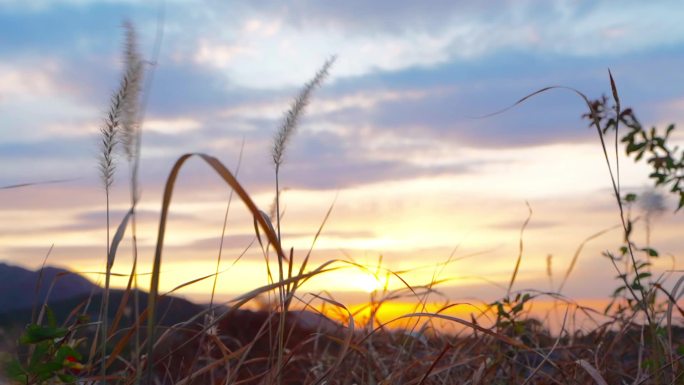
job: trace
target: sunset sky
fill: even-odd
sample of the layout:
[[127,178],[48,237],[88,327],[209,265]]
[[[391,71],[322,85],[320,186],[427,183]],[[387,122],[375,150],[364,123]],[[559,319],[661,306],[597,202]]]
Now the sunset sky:
[[[167,1],[165,7],[163,40],[144,122],[141,166],[142,200],[138,208],[141,272],[149,272],[155,245],[163,185],[174,160],[185,152],[207,152],[234,170],[243,139],[244,153],[238,178],[262,210],[268,211],[274,196],[274,171],[270,156],[273,135],[293,97],[331,55],[338,55],[330,76],[316,92],[287,151],[281,177],[284,204],[283,245],[301,262],[330,205],[335,207],[313,252],[313,266],[332,259],[350,259],[371,266],[383,255],[383,267],[397,271],[412,285],[428,284],[441,261],[461,258],[440,271],[441,291],[450,298],[496,299],[504,293],[518,254],[521,227],[528,214],[527,201],[534,212],[524,235],[523,259],[515,289],[550,290],[546,261],[550,253],[556,288],[577,248],[588,236],[619,224],[619,215],[596,132],[580,116],[587,111],[581,99],[567,91],[551,91],[502,114],[483,119],[474,118],[507,107],[526,94],[551,84],[575,87],[594,99],[609,92],[608,67],[615,77],[623,105],[632,106],[644,125],[684,124],[684,4],[680,0],[652,2],[638,1],[357,1]],[[138,29],[141,52],[151,58],[160,8],[159,1],[0,0],[0,187],[30,182],[60,180],[64,182],[0,190],[0,260],[36,269],[53,243],[48,263],[83,272],[103,271],[105,258],[105,201],[97,166],[99,128],[122,73],[123,20],[130,20]],[[163,290],[214,271],[228,189],[204,163],[192,159],[181,173],[172,205],[162,270]],[[218,291],[225,300],[266,283],[264,257],[256,245],[238,263],[230,265],[254,237],[252,219],[237,199],[230,213]],[[620,247],[621,231],[614,230],[586,245],[563,293],[574,298],[605,298],[618,285],[614,268],[600,252]],[[684,248],[682,213],[674,214],[675,202],[669,199],[666,212],[652,223],[651,243],[663,256],[657,269],[682,268]],[[314,279],[303,291],[329,290],[351,299],[384,283],[354,267]],[[128,209],[128,167],[121,156],[112,195],[114,227]],[[647,167],[621,159],[622,190],[639,193],[650,186]],[[127,274],[132,262],[127,240],[117,256],[114,271]],[[204,301],[210,281],[181,290],[185,295]],[[645,238],[643,223],[637,226],[634,240],[643,245]],[[392,278],[390,287],[401,287],[401,281]]]

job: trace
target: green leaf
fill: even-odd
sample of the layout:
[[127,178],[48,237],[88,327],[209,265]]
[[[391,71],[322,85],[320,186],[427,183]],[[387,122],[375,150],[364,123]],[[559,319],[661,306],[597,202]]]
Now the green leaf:
[[42,362],[47,355],[50,347],[50,341],[43,341],[43,342],[36,344],[35,348],[28,365],[29,370],[33,370],[35,366]]
[[673,124],[671,124],[667,127],[666,132],[666,139],[670,134],[675,128],[675,125]]
[[13,379],[17,381],[26,383],[27,379],[27,372],[16,359],[12,358],[11,360],[5,363],[4,368],[6,375]]
[[627,154],[638,151],[644,148],[646,144],[646,142],[639,143],[635,143],[633,142],[628,144],[626,150]]
[[21,336],[20,341],[23,344],[34,344],[43,341],[48,340],[52,340],[56,338],[64,337],[67,332],[67,328],[50,327],[46,327],[34,324],[30,324],[27,328],[24,334]]
[[47,306],[45,306],[46,314],[48,322],[48,326],[54,328],[58,327],[57,326],[56,318],[54,313],[52,309],[51,309]]
[[31,369],[32,373],[37,375],[43,379],[49,379],[53,377],[57,371],[61,370],[63,366],[61,363],[51,362],[43,363],[37,365]]
[[603,314],[608,314],[612,308],[614,304],[614,302],[612,302],[608,304],[604,310]]
[[510,315],[505,310],[502,304],[497,302],[496,304],[497,306],[497,312],[500,317],[509,318],[510,318]]
[[523,302],[516,304],[511,310],[512,313],[515,314],[519,313],[523,308]]

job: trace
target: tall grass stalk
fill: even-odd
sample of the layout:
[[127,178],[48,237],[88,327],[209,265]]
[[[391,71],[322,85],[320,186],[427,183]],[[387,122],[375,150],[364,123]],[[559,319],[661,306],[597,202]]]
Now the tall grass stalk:
[[[619,128],[621,111],[621,107],[619,95],[616,84],[609,68],[608,71],[610,83],[613,98],[615,105],[615,124],[614,128],[615,132],[614,142],[615,152],[616,174],[617,184],[615,192],[616,197],[620,210],[621,219],[624,227],[624,234],[632,264],[635,270],[635,281],[638,285],[641,296],[641,300],[648,323],[652,345],[655,351],[655,362],[659,365],[662,361],[664,352],[662,351],[657,333],[657,316],[654,308],[649,305],[651,293],[646,291],[646,286],[642,284],[635,255],[632,247],[632,243],[630,239],[631,231],[628,227],[623,208],[620,186],[620,174],[618,149],[619,145]],[[656,383],[661,383],[660,372],[655,372],[656,377],[655,379]]]
[[[137,220],[136,209],[139,198],[139,186],[138,173],[140,160],[141,138],[141,115],[143,111],[141,107],[141,94],[143,89],[144,67],[138,47],[138,38],[134,26],[129,22],[125,22],[124,25],[126,37],[125,42],[125,61],[127,72],[130,76],[132,85],[124,104],[124,117],[122,121],[122,133],[124,150],[129,166],[129,177],[131,216],[131,245],[133,261],[133,266],[131,272],[133,283],[134,316],[136,320],[140,317],[140,307],[137,270],[138,260],[137,229]],[[133,358],[136,369],[136,383],[139,383],[140,363],[140,333],[136,327]]]
[[276,224],[278,239],[280,239],[281,233],[280,227],[279,182],[279,170],[284,161],[284,157],[287,146],[295,132],[300,118],[309,102],[314,89],[321,85],[328,75],[329,70],[333,64],[336,58],[333,56],[325,62],[316,74],[313,79],[306,83],[292,103],[281,125],[275,134],[272,150],[272,158],[275,168],[276,196]]
[[[214,279],[210,297],[210,308],[213,310],[209,317],[213,318],[214,299],[222,256],[225,237],[228,221],[228,217],[234,193],[234,190],[231,189],[229,193],[224,216],[220,240]],[[244,137],[241,144],[237,163],[235,169],[235,177],[238,177],[242,161],[245,142]]]
[[110,216],[110,189],[114,181],[115,167],[115,149],[118,145],[122,119],[126,102],[132,89],[133,81],[131,71],[127,68],[116,93],[112,96],[108,113],[100,130],[102,136],[100,144],[101,150],[99,160],[99,170],[105,193],[106,231],[106,254],[105,281],[101,307],[101,353],[102,357],[101,374],[104,379],[106,372],[106,348],[107,342],[109,294],[111,270],[114,262],[114,257],[111,253]]
[[[278,255],[284,255],[276,235],[271,226],[254,203],[251,198],[234,176],[218,159],[204,154],[189,153],[179,157],[171,170],[165,185],[155,253],[153,262],[147,312],[147,338],[149,342],[146,347],[147,353],[146,377],[149,384],[153,382],[154,355],[155,336],[156,320],[156,308],[159,298],[159,282],[168,213],[177,177],[184,163],[192,156],[197,156],[203,160],[232,188],[247,207],[259,228],[263,231],[272,246]],[[272,290],[285,285],[290,281],[282,281],[270,286]],[[257,294],[249,293],[244,296],[251,299],[260,293],[268,291],[264,289],[257,292]]]
[[[275,212],[277,236],[277,240],[282,249],[281,228],[280,203],[280,187],[279,174],[280,168],[284,161],[284,157],[287,146],[295,132],[299,121],[305,109],[309,102],[314,89],[321,85],[328,75],[330,69],[336,59],[334,55],[326,61],[316,74],[313,79],[306,83],[292,103],[281,125],[275,134],[274,141],[271,154],[275,170]],[[284,306],[288,303],[284,287],[279,286],[278,290],[279,294],[280,314],[278,333],[277,368],[279,372],[282,366],[284,349],[284,335],[285,319],[287,310]],[[282,253],[277,255],[279,272],[279,282],[285,279],[283,262],[284,256]],[[292,264],[291,259],[288,259],[288,263]],[[280,375],[277,380],[280,385]]]
[[[166,10],[166,1],[160,1],[157,11],[156,30],[151,59],[148,63],[151,68],[144,77],[143,61],[137,48],[135,31],[130,23],[127,28],[130,44],[127,45],[127,61],[134,64],[137,69],[139,85],[138,96],[131,105],[131,112],[135,112],[135,118],[130,120],[131,128],[135,129],[131,147],[127,152],[133,154],[130,169],[131,233],[131,239],[133,254],[133,267],[131,273],[134,283],[134,309],[135,319],[138,323],[142,318],[140,311],[137,266],[138,253],[137,238],[137,220],[136,209],[140,194],[138,182],[142,136],[142,127],[145,117],[148,100],[164,37]],[[135,383],[140,384],[142,371],[141,360],[141,352],[140,329],[136,323],[135,328],[135,350],[134,354],[135,374]]]
[[[231,189],[229,193],[224,214],[216,265],[211,292],[209,306],[211,311],[210,311],[205,321],[209,324],[215,317],[214,301],[216,289],[222,257],[224,243],[228,222],[228,218],[232,201],[233,200],[234,190]],[[235,176],[237,179],[241,165],[245,141],[243,136],[237,163],[235,170]],[[211,351],[211,344],[199,343],[201,349],[204,345],[208,357]],[[216,337],[215,328],[208,328],[209,335]],[[214,378],[213,371],[210,372],[211,379],[211,383],[215,383]],[[202,341],[204,341],[207,334],[203,334]]]

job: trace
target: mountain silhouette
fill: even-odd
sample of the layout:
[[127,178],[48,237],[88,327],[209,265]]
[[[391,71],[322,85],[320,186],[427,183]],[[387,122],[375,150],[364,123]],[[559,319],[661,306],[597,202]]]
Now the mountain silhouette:
[[[45,302],[55,316],[56,320],[60,323],[76,315],[85,315],[91,320],[98,320],[102,299],[102,288],[82,276],[64,269],[48,266],[39,271],[34,271],[0,262],[0,327],[9,328],[23,328],[26,324],[30,323]],[[207,305],[196,304],[182,298],[173,296],[162,296],[159,300],[157,310],[158,318],[156,322],[160,325],[174,325],[188,320],[207,309]],[[122,301],[126,298],[126,304],[120,326],[127,327],[133,324],[135,313],[133,308],[135,291],[129,292],[127,297],[125,290],[110,289],[109,312],[110,318],[114,317]],[[306,311],[296,310],[289,312],[290,318],[299,328],[333,330],[340,326],[322,315]],[[229,318],[233,324],[242,325],[246,323],[261,325],[268,317],[268,313],[239,309],[231,309]],[[147,307],[149,293],[139,290],[138,298],[141,311]],[[223,306],[216,306],[216,313],[220,314],[230,309]]]
[[[48,266],[38,271],[32,271],[21,267],[0,263],[0,326],[9,327],[22,327],[30,322],[44,303],[50,308],[59,322],[66,320],[75,309],[80,309],[79,314],[86,315],[92,320],[99,319],[99,313],[102,297],[102,288],[80,275],[64,269]],[[206,308],[178,297],[166,296],[161,298],[159,304],[160,324],[171,324],[185,321]],[[113,318],[125,295],[125,290],[111,289],[110,294],[109,316]],[[132,324],[134,315],[133,306],[133,298],[135,291],[130,291],[122,322],[124,326]],[[148,298],[147,292],[139,291],[138,296],[141,309],[146,309]]]
[[41,305],[49,294],[49,302],[57,302],[87,295],[94,291],[100,291],[99,287],[84,277],[64,269],[48,266],[38,271],[34,271],[0,262],[0,309],[0,313],[5,313],[15,310]]

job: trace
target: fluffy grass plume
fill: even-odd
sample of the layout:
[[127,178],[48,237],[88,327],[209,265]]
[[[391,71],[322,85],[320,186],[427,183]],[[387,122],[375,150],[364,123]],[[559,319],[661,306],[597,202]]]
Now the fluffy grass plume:
[[106,190],[110,188],[113,182],[116,165],[115,164],[115,151],[118,141],[123,100],[128,89],[128,78],[124,76],[117,92],[112,95],[109,110],[103,123],[100,129],[101,136],[100,147],[100,152],[98,162],[101,180]]
[[337,57],[331,56],[324,64],[310,81],[306,83],[292,103],[281,125],[274,135],[274,144],[272,150],[272,159],[276,168],[279,168],[284,160],[284,155],[287,145],[295,131],[300,117],[308,104],[313,90],[319,86],[325,79],[328,76],[329,70]]
[[116,93],[112,96],[109,109],[104,122],[100,129],[102,136],[99,163],[100,175],[105,188],[106,210],[106,261],[105,284],[101,308],[101,357],[102,361],[101,372],[102,378],[106,377],[106,351],[108,331],[110,278],[115,256],[111,251],[110,218],[110,188],[114,180],[115,166],[115,150],[120,141],[123,146],[123,150],[129,162],[137,156],[138,124],[139,102],[142,77],[142,63],[137,47],[137,36],[133,25],[129,22],[124,22],[125,36],[124,52],[125,68],[119,88]]
[[140,98],[142,89],[143,73],[143,62],[138,47],[137,39],[137,34],[133,26],[130,22],[124,22],[123,26],[125,30],[125,45],[124,49],[125,69],[125,76],[128,80],[128,86],[121,100],[122,108],[122,118],[121,122],[122,134],[122,143],[127,157],[130,162],[136,156],[137,148],[137,142],[139,139],[139,114]]

